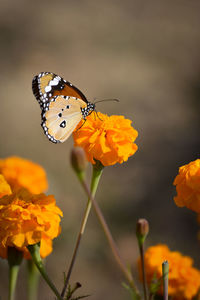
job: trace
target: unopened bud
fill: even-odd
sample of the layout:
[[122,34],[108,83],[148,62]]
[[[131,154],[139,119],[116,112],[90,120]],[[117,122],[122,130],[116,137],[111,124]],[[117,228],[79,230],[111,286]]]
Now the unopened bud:
[[140,244],[143,244],[146,237],[149,232],[149,224],[147,220],[145,219],[139,219],[136,226],[136,233],[138,240]]
[[80,147],[76,147],[72,149],[71,154],[71,162],[72,166],[76,172],[83,172],[86,168],[88,163],[86,157],[84,150]]

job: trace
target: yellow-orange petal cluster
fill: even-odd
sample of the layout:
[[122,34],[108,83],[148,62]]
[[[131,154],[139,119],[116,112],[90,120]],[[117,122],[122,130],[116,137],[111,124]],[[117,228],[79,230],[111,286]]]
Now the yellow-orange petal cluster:
[[198,213],[200,213],[200,159],[191,162],[179,168],[179,173],[176,177],[174,181],[174,185],[176,186],[177,196],[173,198],[177,206],[181,207],[185,206],[190,209]]
[[40,254],[43,258],[50,254],[52,250],[52,239],[58,236],[61,230],[60,227],[60,217],[62,216],[62,212],[56,205],[55,199],[52,195],[48,196],[44,194],[32,194],[26,189],[22,189],[14,192],[14,193],[6,195],[0,198],[0,257],[7,258],[7,247],[15,247],[24,253],[24,258],[29,258],[30,256],[26,246],[40,242],[41,245],[40,250]]
[[[183,254],[176,252],[170,251],[166,245],[159,244],[148,248],[145,254],[145,261],[147,280],[148,284],[150,284],[153,278],[161,279],[162,275],[162,264],[166,259],[169,263],[169,287],[168,291],[170,296],[171,296],[176,300],[189,300],[193,298],[197,293],[200,287],[200,271],[193,267],[193,261],[190,257],[181,255]],[[157,293],[162,294],[163,292],[162,285]],[[139,260],[139,270],[141,276],[141,263]]]
[[74,132],[73,134],[75,146],[82,147],[85,151],[88,160],[93,164],[95,164],[95,160],[99,161],[105,166],[113,165],[117,163],[122,163],[128,160],[128,158],[136,152],[138,148],[134,142],[138,135],[138,133],[131,125],[131,120],[123,118],[125,116],[119,116],[115,115],[109,116],[98,112],[98,115],[94,112],[88,116],[86,121],[82,121]]
[[0,159],[0,174],[2,174],[13,190],[14,189],[25,188],[29,190],[31,193],[38,194],[43,192],[47,190],[48,186],[45,170],[39,165],[28,160],[20,158],[20,157],[13,156],[4,159]]

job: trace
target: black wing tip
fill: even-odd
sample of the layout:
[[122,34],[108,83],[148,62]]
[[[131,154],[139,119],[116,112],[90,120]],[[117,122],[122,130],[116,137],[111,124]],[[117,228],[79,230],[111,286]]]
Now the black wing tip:
[[38,84],[38,75],[34,76],[34,77],[32,81],[32,90],[34,95],[38,101],[40,100],[40,96]]

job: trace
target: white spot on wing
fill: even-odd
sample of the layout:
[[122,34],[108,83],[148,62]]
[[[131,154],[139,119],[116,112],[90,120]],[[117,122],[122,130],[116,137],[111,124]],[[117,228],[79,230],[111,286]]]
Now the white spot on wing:
[[55,78],[49,82],[50,87],[51,86],[55,86],[58,85],[59,81],[59,80]]
[[50,90],[51,92],[52,87],[51,89],[51,85],[50,87],[49,85],[45,87],[45,91],[47,94]]

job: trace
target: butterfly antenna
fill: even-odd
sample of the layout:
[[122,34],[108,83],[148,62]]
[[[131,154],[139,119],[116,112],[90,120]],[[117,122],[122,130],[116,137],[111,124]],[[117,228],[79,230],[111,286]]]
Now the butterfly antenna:
[[103,99],[101,100],[95,101],[94,104],[102,102],[106,102],[111,101],[120,102],[120,100],[118,99]]

